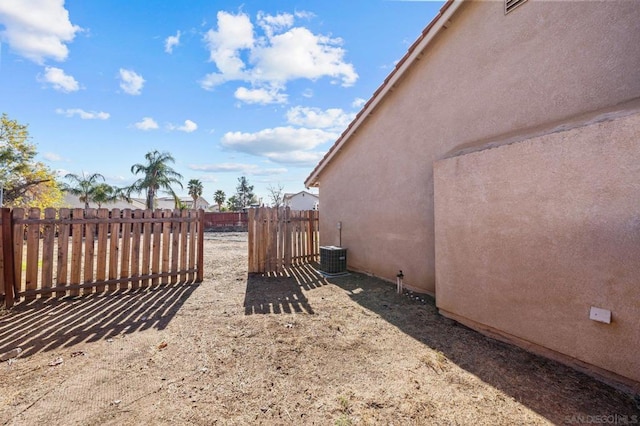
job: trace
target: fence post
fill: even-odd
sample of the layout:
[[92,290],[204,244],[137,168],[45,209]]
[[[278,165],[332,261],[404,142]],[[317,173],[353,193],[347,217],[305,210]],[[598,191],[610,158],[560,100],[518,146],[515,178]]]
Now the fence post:
[[203,282],[204,266],[204,215],[204,210],[200,209],[197,213],[197,237],[198,241],[197,256],[197,269],[196,282]]
[[2,208],[1,213],[2,227],[1,231],[2,235],[3,259],[3,275],[5,287],[5,305],[8,309],[13,306],[15,297],[14,290],[14,268],[13,245],[13,229],[11,211],[9,208]]

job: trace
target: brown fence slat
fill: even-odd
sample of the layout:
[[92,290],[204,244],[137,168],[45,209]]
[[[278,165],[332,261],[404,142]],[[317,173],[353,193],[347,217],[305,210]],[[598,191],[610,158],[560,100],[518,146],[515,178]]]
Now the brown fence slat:
[[[42,228],[43,243],[42,248],[42,260],[41,283],[42,288],[49,288],[53,286],[53,269],[54,251],[56,227],[55,224],[45,224]],[[55,219],[56,215],[56,210],[52,208],[47,208],[44,212],[44,219]],[[42,293],[46,297],[51,296],[51,293]]]
[[[97,210],[97,216],[100,221],[97,226],[97,251],[96,274],[96,282],[105,282],[107,275],[107,258],[108,236],[108,228],[109,210],[101,208]],[[101,283],[96,286],[96,292],[104,292],[105,288]]]
[[[180,263],[179,263],[181,271],[185,271],[187,267],[187,253],[188,243],[187,239],[188,235],[188,225],[186,221],[181,223],[180,228]],[[187,282],[187,274],[183,272],[180,275],[180,282]],[[187,218],[190,212],[185,210],[180,212],[182,218]]]
[[106,209],[59,209],[45,209],[43,218],[38,208],[30,209],[26,218],[24,209],[3,209],[0,219],[0,239],[2,244],[0,252],[0,296],[8,307],[19,299],[30,300],[41,297],[87,294],[109,290],[135,288],[146,285],[180,281],[199,282],[203,280],[203,211],[148,211],[126,209],[121,213],[117,208],[110,212]]
[[[83,284],[92,283],[94,280],[94,265],[95,243],[95,234],[96,224],[89,222],[85,224],[85,236],[84,240],[85,244],[84,251],[84,259],[83,266],[84,270],[83,277]],[[87,209],[84,217],[90,220],[96,218],[96,209]],[[89,288],[83,288],[82,294],[91,294],[91,289]]]
[[197,260],[196,264],[197,268],[196,277],[196,282],[203,282],[204,278],[204,211],[199,209],[197,217]]
[[250,209],[248,213],[248,272],[251,273],[257,272],[255,266],[255,250],[253,246],[255,239],[255,231],[253,228],[255,221],[255,209]]
[[[195,222],[190,222],[188,225],[188,262],[187,268],[192,271],[195,267],[196,261],[196,235],[197,221]],[[193,273],[189,273],[187,278],[188,282],[193,282],[195,277]],[[197,217],[197,213],[195,210],[189,212],[189,216],[193,218]]]
[[15,297],[15,276],[13,244],[13,233],[11,221],[11,211],[6,208],[1,208],[1,219],[2,223],[0,228],[2,248],[2,277],[4,281],[4,289],[5,305],[8,309],[13,306]]
[[[172,232],[171,255],[171,273],[172,273],[170,281],[171,284],[175,284],[178,279],[178,267],[180,239],[180,230],[181,228],[179,223],[173,222],[171,224]],[[179,210],[174,210],[172,213],[172,217],[180,217],[181,213]]]
[[[118,266],[120,241],[121,225],[120,223],[115,223],[111,222],[109,230],[109,267],[108,278],[110,281],[115,280],[118,276]],[[120,209],[115,208],[111,212],[111,218],[113,219],[120,218]],[[117,288],[116,284],[110,284],[108,287],[108,291],[115,291]]]
[[[27,245],[26,268],[26,279],[25,288],[27,291],[36,289],[38,285],[39,256],[40,236],[40,226],[36,224],[27,226]],[[29,219],[40,219],[40,208],[31,208],[29,211]],[[26,299],[32,299],[30,297]]]
[[[135,289],[139,288],[141,280],[137,279],[140,275],[140,249],[142,229],[142,224],[139,222],[133,222],[132,228],[131,257],[131,277],[134,278],[131,282],[131,287]],[[142,210],[134,210],[132,213],[132,218],[138,218],[142,217]]]
[[[69,246],[70,226],[68,223],[62,223],[58,225],[57,263],[56,282],[56,287],[63,285],[67,283],[68,273]],[[59,209],[58,215],[60,220],[66,220],[70,219],[70,210],[66,208]],[[67,293],[64,291],[55,292],[55,297],[64,297]]]
[[[140,273],[141,277],[148,276],[150,272],[151,254],[151,237],[152,223],[146,222],[142,224],[143,228],[142,235],[143,235],[142,252],[142,267]],[[149,218],[153,215],[151,210],[146,210],[142,213],[144,218]],[[144,279],[140,282],[143,287],[147,287],[150,283],[149,279]]]
[[[162,271],[170,271],[170,258],[171,250],[170,252],[171,242],[171,230],[172,224],[166,220],[171,219],[172,212],[169,210],[163,210],[162,213],[163,222],[162,223]],[[165,276],[160,279],[161,284],[167,284],[169,281],[168,276]]]
[[288,207],[279,209],[271,208],[251,209],[248,216],[248,269],[250,273],[281,273],[292,265],[302,264],[317,260],[319,256],[319,216],[317,211],[292,211]]
[[[82,245],[84,228],[81,220],[83,217],[83,209],[75,208],[72,213],[75,222],[72,226],[72,242],[71,265],[71,277],[70,282],[71,286],[80,284],[81,271],[82,267]],[[79,294],[78,289],[72,289],[69,295],[76,296]]]
[[[160,270],[160,254],[162,234],[162,222],[158,220],[153,222],[153,227],[152,232],[153,236],[152,251],[151,270],[151,274],[154,275],[158,274]],[[155,210],[153,213],[153,217],[157,219],[162,219],[162,210]],[[152,278],[151,284],[154,286],[159,283],[159,278]]]
[[[132,218],[132,209],[124,209],[122,213],[123,220],[125,220],[122,225],[122,251],[121,249],[122,256],[120,264],[120,277],[124,279],[130,277],[131,242],[131,233],[132,227],[131,223],[126,221]],[[128,288],[128,282],[122,280],[119,284],[119,289],[124,289]]]

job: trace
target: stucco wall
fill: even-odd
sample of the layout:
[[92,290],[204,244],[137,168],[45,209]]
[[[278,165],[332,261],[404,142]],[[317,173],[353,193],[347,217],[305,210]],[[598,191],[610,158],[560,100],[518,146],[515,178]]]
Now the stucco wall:
[[544,129],[640,97],[640,1],[583,2],[529,1],[505,17],[502,1],[465,2],[418,61],[319,175],[322,196],[321,245],[333,245],[339,242],[337,222],[342,222],[342,245],[349,249],[348,267],[395,281],[398,269],[404,270],[406,286],[433,293],[435,287],[434,223],[433,212],[433,162],[462,149],[473,148]]
[[[440,161],[435,164],[435,199],[437,306],[442,311],[496,330],[640,382],[640,285],[640,113],[637,114]],[[589,319],[590,306],[611,310],[612,322],[606,325]]]

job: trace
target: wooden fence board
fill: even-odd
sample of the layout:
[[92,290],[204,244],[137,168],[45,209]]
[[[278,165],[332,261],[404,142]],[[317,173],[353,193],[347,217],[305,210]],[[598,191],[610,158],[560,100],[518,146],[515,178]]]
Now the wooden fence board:
[[[94,281],[94,266],[95,244],[95,236],[96,224],[88,221],[85,225],[85,236],[84,240],[85,244],[84,251],[84,260],[83,282],[85,285]],[[85,213],[85,219],[90,220],[96,218],[96,209],[87,209]],[[91,289],[87,287],[82,289],[82,295],[91,293]]]
[[173,282],[201,282],[203,278],[203,211],[143,211],[95,209],[74,209],[72,213],[67,209],[45,209],[43,218],[39,209],[30,209],[26,218],[24,209],[3,209],[0,219],[0,238],[2,242],[0,253],[0,274],[2,287],[0,294],[8,307],[14,304],[12,298],[30,300],[37,297],[62,297],[68,293],[73,296],[108,290],[135,288],[143,285]]
[[[131,259],[131,277],[136,278],[140,276],[140,271],[141,267],[140,262],[140,247],[142,230],[140,222],[134,221],[132,227]],[[140,279],[135,279],[131,281],[131,287],[136,290],[140,285]],[[141,210],[134,210],[132,213],[132,218],[139,218],[143,215]]]
[[[163,210],[162,213],[163,222],[162,223],[162,271],[170,271],[170,262],[171,230],[172,223],[163,219],[171,218],[172,214],[170,210]],[[161,284],[167,284],[169,281],[169,277],[165,276],[166,277],[161,277]]]
[[196,277],[196,282],[202,282],[204,279],[204,228],[204,212],[200,209],[197,214],[197,235],[195,236],[197,239],[197,255],[196,270],[197,268]]
[[[70,227],[68,223],[62,223],[58,225],[58,236],[57,259],[56,287],[62,286],[67,282],[68,274],[69,245]],[[59,220],[70,220],[70,210],[66,208],[61,208],[58,213]],[[64,291],[57,291],[54,296],[57,297],[64,297],[67,293]]]
[[[27,227],[27,245],[26,268],[26,282],[25,287],[27,291],[36,289],[38,284],[39,256],[40,230],[38,226]],[[28,219],[40,219],[40,208],[32,208],[29,212]],[[27,299],[33,299],[30,295]]]
[[[71,267],[71,277],[70,282],[71,286],[80,284],[82,261],[82,245],[84,228],[82,223],[79,219],[83,218],[84,213],[83,209],[77,208],[72,211],[74,221],[72,228],[72,244]],[[79,293],[79,288],[72,288],[70,292],[70,296],[77,296]]]
[[3,208],[2,207],[0,220],[3,221],[0,228],[2,248],[2,263],[1,263],[3,270],[1,275],[4,281],[4,295],[5,305],[9,307],[13,306],[16,292],[14,284],[15,282],[15,265],[13,247],[13,231],[11,221],[11,213],[9,209]]
[[[143,225],[143,229],[142,234],[143,234],[142,253],[142,267],[140,273],[141,276],[148,276],[150,272],[151,250],[151,237],[152,223],[146,221]],[[142,212],[144,218],[149,218],[152,216],[152,212],[150,210],[146,210]],[[150,283],[150,279],[143,279],[141,282],[142,287],[147,287]]]
[[[178,269],[179,252],[180,232],[180,224],[175,222],[171,223],[172,232],[171,255],[171,270],[172,274],[171,278],[170,283],[173,284],[177,283],[178,279],[177,275]],[[180,211],[175,209],[172,213],[172,218],[179,217],[180,215]]]
[[17,208],[12,211],[12,219],[15,223],[13,227],[14,261],[14,289],[15,287],[14,294],[25,290],[22,284],[22,270],[23,258],[24,236],[25,230],[23,225],[14,221],[21,220],[25,217],[25,210],[21,208]]
[[[189,246],[187,251],[188,255],[188,264],[187,266],[190,271],[195,269],[196,261],[196,233],[198,222],[190,222],[188,225],[188,240]],[[187,279],[189,281],[193,281],[194,277],[194,272],[189,272]],[[190,211],[189,214],[190,217],[195,217],[196,215],[195,211]]]
[[[48,223],[43,226],[42,234],[43,238],[42,260],[41,283],[41,288],[48,288],[52,287],[53,281],[53,267],[54,251],[56,227],[55,224],[50,224]],[[52,208],[47,208],[44,212],[44,219],[55,219],[56,215],[56,210]],[[47,297],[51,296],[51,293],[42,293],[43,297]]]
[[[106,281],[107,271],[107,258],[108,236],[108,224],[107,220],[109,216],[109,210],[101,208],[97,210],[97,218],[102,220],[97,224],[97,251],[96,274],[96,281],[101,282]],[[99,285],[95,287],[97,292],[104,292],[105,289],[104,285]]]
[[318,224],[319,218],[317,211],[292,211],[287,208],[262,208],[250,210],[248,217],[248,269],[250,273],[280,273],[295,264],[301,264],[317,260],[319,255],[318,233],[319,228]]
[[[184,220],[180,225],[180,263],[179,263],[181,271],[186,271],[187,267],[187,252],[188,244],[187,240],[188,234],[187,232],[188,228],[188,223]],[[186,272],[182,272],[180,275],[180,282],[186,282],[187,278]],[[179,213],[182,218],[186,218],[190,215],[188,211],[184,210]]]
[[[162,221],[154,221],[152,230],[153,236],[152,256],[151,267],[151,271],[152,275],[157,275],[160,271],[160,254],[162,235]],[[162,210],[155,210],[153,217],[157,219],[162,217]],[[157,277],[152,279],[151,285],[156,286],[159,282],[159,278]]]
[[[108,277],[109,281],[115,280],[118,276],[119,245],[121,229],[122,225],[119,223],[111,223],[109,229],[109,268]],[[111,218],[120,218],[120,209],[114,208],[111,212]],[[108,291],[115,291],[118,286],[114,283],[108,285]]]
[[[131,242],[131,232],[132,224],[126,221],[132,219],[132,213],[131,209],[123,209],[122,216],[124,221],[122,225],[122,258],[120,264],[120,277],[124,279],[130,276]],[[120,290],[128,288],[128,282],[122,281],[119,285]]]

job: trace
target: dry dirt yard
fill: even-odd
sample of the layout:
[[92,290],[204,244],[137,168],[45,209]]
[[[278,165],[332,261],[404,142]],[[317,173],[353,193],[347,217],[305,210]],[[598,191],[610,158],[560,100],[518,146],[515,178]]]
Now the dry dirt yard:
[[297,269],[288,277],[246,276],[246,233],[209,234],[205,238],[205,281],[198,285],[179,285],[114,295],[93,296],[19,306],[0,317],[0,354],[19,346],[24,351],[17,359],[0,363],[0,425],[58,424],[62,425],[211,424],[231,425],[276,424],[331,425],[530,424],[583,424],[640,422],[638,400],[571,369],[485,337],[439,316],[432,300],[397,295],[391,284],[358,274],[327,280],[308,267]]

